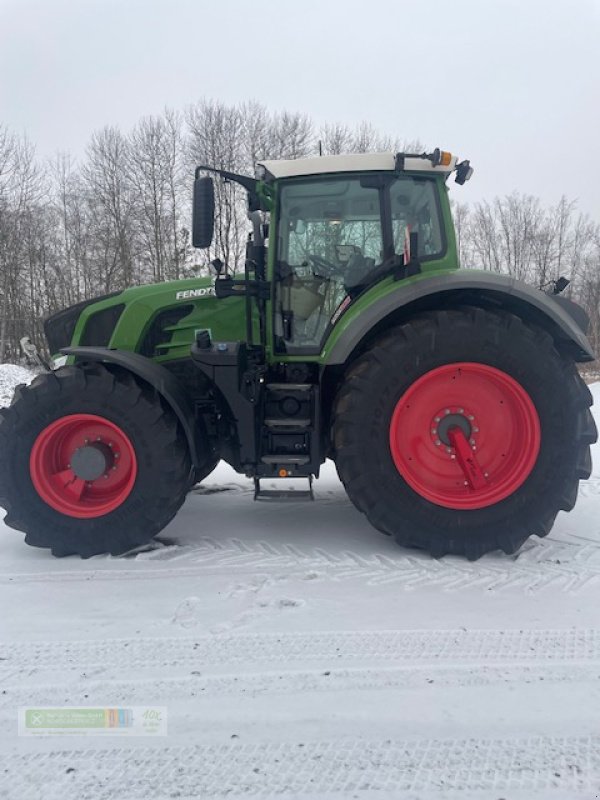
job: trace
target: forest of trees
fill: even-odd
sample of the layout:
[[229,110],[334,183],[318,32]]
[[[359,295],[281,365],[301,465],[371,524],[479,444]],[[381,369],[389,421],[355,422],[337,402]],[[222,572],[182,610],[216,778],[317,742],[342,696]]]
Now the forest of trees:
[[[317,128],[308,116],[296,113],[272,113],[256,102],[231,106],[215,101],[200,101],[182,113],[167,110],[160,116],[142,118],[129,134],[108,126],[93,134],[81,161],[63,152],[48,162],[37,158],[33,144],[0,124],[0,362],[20,360],[19,339],[27,333],[43,347],[42,322],[47,315],[78,301],[136,284],[204,275],[209,260],[217,255],[230,265],[241,264],[248,227],[242,198],[232,184],[216,182],[217,212],[214,243],[209,253],[192,249],[189,235],[191,188],[195,164],[206,163],[231,171],[253,174],[255,162],[265,158],[294,158],[316,154],[320,144],[323,154],[423,148],[420,144],[382,135],[366,123],[353,128],[333,124]],[[578,210],[575,203],[564,198],[554,207],[545,206],[535,197],[516,193],[471,205],[453,203],[462,266],[506,273],[540,287],[562,274],[572,281],[566,293],[581,303],[591,316],[590,341],[600,354],[600,225]]]

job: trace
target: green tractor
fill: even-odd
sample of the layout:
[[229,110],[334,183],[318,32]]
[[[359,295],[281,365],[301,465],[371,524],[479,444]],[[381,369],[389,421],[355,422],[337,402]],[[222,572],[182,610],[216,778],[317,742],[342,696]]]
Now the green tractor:
[[44,327],[54,367],[17,391],[12,405],[0,413],[0,505],[8,511],[4,524],[25,532],[28,545],[50,548],[54,556],[120,554],[147,543],[173,519],[191,487],[208,475],[221,458],[254,481],[256,500],[286,494],[260,484],[267,479],[306,478],[308,498],[325,458],[332,458],[351,501],[375,527],[404,546],[426,549],[435,557],[456,553],[473,560],[494,549],[513,554],[530,535],[546,536],[559,511],[574,508],[579,481],[591,475],[590,446],[597,438],[589,393],[575,365],[595,359],[585,334],[588,321],[581,307],[558,294],[568,282],[561,278],[544,292],[502,275],[460,269],[446,182],[452,174],[460,185],[472,175],[470,164],[438,149],[426,154],[362,154],[260,162],[254,178],[204,166],[195,171],[192,237],[195,248],[212,245],[215,209],[213,177],[240,184],[247,193],[249,228],[245,265],[238,271],[216,259],[211,263],[216,276],[136,287],[77,304],[49,318]]

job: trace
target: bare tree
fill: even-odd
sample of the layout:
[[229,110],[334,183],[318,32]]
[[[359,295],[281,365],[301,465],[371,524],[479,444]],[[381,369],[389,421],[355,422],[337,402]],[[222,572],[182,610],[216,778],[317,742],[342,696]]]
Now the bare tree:
[[328,123],[321,127],[318,134],[318,138],[321,143],[323,155],[337,155],[347,153],[352,151],[354,144],[354,138],[351,129],[346,125],[335,123],[330,124]]
[[471,255],[469,247],[469,232],[470,210],[468,204],[452,200],[451,205],[453,212],[453,216],[456,236],[456,240],[459,260],[459,264],[464,267],[470,266],[471,260]]
[[272,157],[272,118],[265,106],[255,101],[240,105],[240,111],[244,133],[243,140],[243,149],[241,162],[242,170],[252,175],[257,162]]
[[[243,117],[239,108],[227,106],[219,102],[203,100],[188,109],[186,115],[189,132],[188,149],[191,164],[207,165],[233,172],[240,172],[243,165],[243,150],[240,146],[244,139]],[[220,256],[227,263],[233,265],[241,260],[244,246],[245,234],[245,214],[243,208],[243,198],[236,184],[232,182],[216,181],[216,198],[215,241],[210,254]]]
[[132,224],[139,235],[141,250],[138,254],[142,263],[146,262],[148,266],[148,277],[155,281],[178,277],[180,270],[181,247],[180,218],[180,201],[183,167],[181,155],[182,146],[180,116],[168,110],[163,117],[145,117],[137,124],[130,135],[127,162],[127,177],[131,184],[133,209]]
[[268,157],[274,159],[293,159],[305,157],[314,152],[314,138],[312,121],[307,115],[285,111],[276,115],[272,118]]
[[142,277],[134,272],[135,243],[133,236],[133,218],[135,194],[129,175],[130,144],[117,128],[106,127],[100,131],[94,133],[87,151],[87,158],[82,170],[88,211],[93,222],[95,276],[105,292],[130,285]]
[[36,211],[41,204],[45,191],[44,174],[36,162],[34,146],[24,137],[19,138],[2,135],[0,144],[3,148],[0,162],[2,169],[0,180],[0,265],[2,278],[1,288],[2,294],[0,329],[0,362],[4,360],[8,348],[15,353],[20,331],[33,321],[29,310],[33,307],[31,301],[35,278],[35,250],[32,246],[32,235],[36,221]]

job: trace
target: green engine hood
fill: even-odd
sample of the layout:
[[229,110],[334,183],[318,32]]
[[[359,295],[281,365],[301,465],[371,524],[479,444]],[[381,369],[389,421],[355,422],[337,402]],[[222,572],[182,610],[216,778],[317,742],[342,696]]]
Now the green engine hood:
[[[82,308],[76,306],[60,313],[63,320],[71,310],[77,319],[70,341],[59,342],[60,346],[103,346],[137,352],[161,362],[187,357],[197,330],[209,329],[214,338],[224,340],[244,339],[245,331],[243,299],[235,297],[223,299],[215,298],[214,280],[211,276],[178,281],[134,287],[86,305]],[[54,318],[47,321],[50,327]]]

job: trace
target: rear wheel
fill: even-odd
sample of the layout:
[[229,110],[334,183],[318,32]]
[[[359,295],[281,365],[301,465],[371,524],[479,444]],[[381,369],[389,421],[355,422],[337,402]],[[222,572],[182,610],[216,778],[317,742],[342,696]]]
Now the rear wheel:
[[65,368],[38,376],[30,386],[18,389],[11,407],[0,411],[0,505],[8,510],[4,524],[26,533],[26,542],[31,545],[51,548],[54,555],[78,554],[87,557],[101,553],[120,554],[149,541],[171,520],[184,500],[191,473],[189,454],[175,417],[152,388],[123,371],[112,372],[100,364]]
[[507,313],[471,309],[431,313],[417,317],[382,338],[352,366],[336,400],[333,435],[337,469],[351,500],[381,531],[395,536],[400,544],[428,549],[433,555],[460,554],[474,559],[496,548],[512,554],[532,534],[547,535],[559,510],[570,510],[575,504],[579,479],[589,478],[591,470],[590,444],[596,440],[596,429],[589,408],[593,399],[572,362],[558,353],[549,334]]

